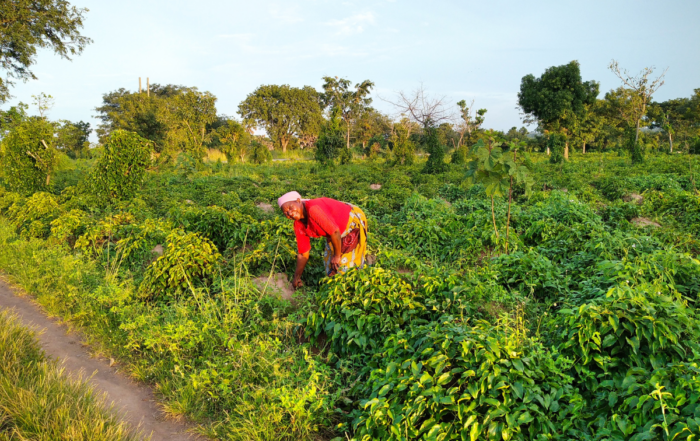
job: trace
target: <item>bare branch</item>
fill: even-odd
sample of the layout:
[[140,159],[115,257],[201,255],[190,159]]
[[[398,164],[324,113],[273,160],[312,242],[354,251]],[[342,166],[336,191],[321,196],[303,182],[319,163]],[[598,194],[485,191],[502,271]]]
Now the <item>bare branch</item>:
[[445,106],[446,97],[435,97],[431,96],[426,92],[422,83],[419,87],[412,92],[408,93],[401,91],[398,92],[394,100],[380,99],[391,104],[398,110],[398,114],[404,114],[409,116],[412,120],[424,126],[431,124],[436,126],[453,119],[453,114]]

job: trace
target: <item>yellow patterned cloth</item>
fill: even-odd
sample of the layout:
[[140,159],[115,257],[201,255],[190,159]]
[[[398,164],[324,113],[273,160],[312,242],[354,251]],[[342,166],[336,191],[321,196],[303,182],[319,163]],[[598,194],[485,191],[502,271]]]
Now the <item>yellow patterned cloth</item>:
[[[343,273],[354,267],[363,268],[365,264],[365,257],[367,246],[367,220],[363,211],[358,207],[348,203],[351,207],[347,226],[341,234],[341,241],[347,236],[352,235],[354,230],[359,230],[359,234],[357,234],[357,245],[350,251],[341,255],[340,264],[338,269],[338,273]],[[330,268],[331,258],[334,254],[331,241],[327,241],[324,256],[323,258],[327,275],[332,276]]]

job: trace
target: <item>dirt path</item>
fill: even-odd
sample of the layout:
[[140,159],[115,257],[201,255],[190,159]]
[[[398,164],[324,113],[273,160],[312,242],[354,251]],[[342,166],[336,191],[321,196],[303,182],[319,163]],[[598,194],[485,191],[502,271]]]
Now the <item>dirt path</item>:
[[140,424],[140,428],[145,435],[151,435],[151,441],[186,441],[202,439],[184,432],[188,427],[181,423],[164,420],[162,412],[158,408],[153,394],[149,387],[136,383],[118,371],[117,367],[110,367],[108,361],[92,358],[89,354],[80,335],[74,332],[67,333],[67,327],[47,318],[39,307],[31,301],[29,296],[19,296],[0,278],[0,309],[12,309],[18,316],[22,324],[38,331],[45,330],[37,337],[43,349],[49,356],[60,359],[69,374],[77,374],[81,371],[92,376],[90,380],[97,390],[106,392],[108,402],[113,402],[121,417],[135,427]]

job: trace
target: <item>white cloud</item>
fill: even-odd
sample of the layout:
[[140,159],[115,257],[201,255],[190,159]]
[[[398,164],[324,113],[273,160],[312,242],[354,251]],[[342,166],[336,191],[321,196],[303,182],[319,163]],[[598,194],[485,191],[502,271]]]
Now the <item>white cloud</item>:
[[371,12],[366,12],[357,14],[338,20],[332,20],[326,23],[326,25],[336,28],[338,35],[349,35],[357,33],[362,33],[365,29],[366,25],[374,24],[375,20],[375,15]]

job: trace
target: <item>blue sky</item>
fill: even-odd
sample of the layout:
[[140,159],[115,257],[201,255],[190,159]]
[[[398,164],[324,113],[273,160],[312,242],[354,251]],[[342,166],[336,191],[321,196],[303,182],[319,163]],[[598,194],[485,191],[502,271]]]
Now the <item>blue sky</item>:
[[392,98],[398,90],[414,90],[420,83],[435,96],[445,96],[449,103],[474,99],[476,107],[488,109],[484,126],[501,130],[522,125],[515,106],[521,78],[530,72],[538,76],[548,67],[579,60],[583,79],[600,81],[602,93],[618,86],[620,81],[606,68],[613,57],[634,73],[651,64],[660,71],[667,67],[666,83],[654,97],[658,100],[690,96],[694,88],[700,88],[700,27],[696,25],[700,12],[700,0],[668,0],[664,2],[639,0],[574,1],[406,1],[250,1],[70,0],[73,5],[89,8],[83,33],[95,41],[70,63],[46,51],[39,52],[34,70],[40,80],[17,84],[12,92],[15,97],[1,107],[5,109],[19,101],[31,103],[31,95],[43,92],[55,96],[56,104],[49,114],[50,119],[86,120],[96,125],[94,108],[100,105],[102,94],[121,88],[137,90],[139,76],[154,83],[193,86],[216,94],[219,113],[235,115],[239,102],[261,84],[309,85],[320,89],[323,75],[346,77],[356,83],[368,78],[377,84],[373,94],[377,109],[392,113],[391,106],[377,97]]

